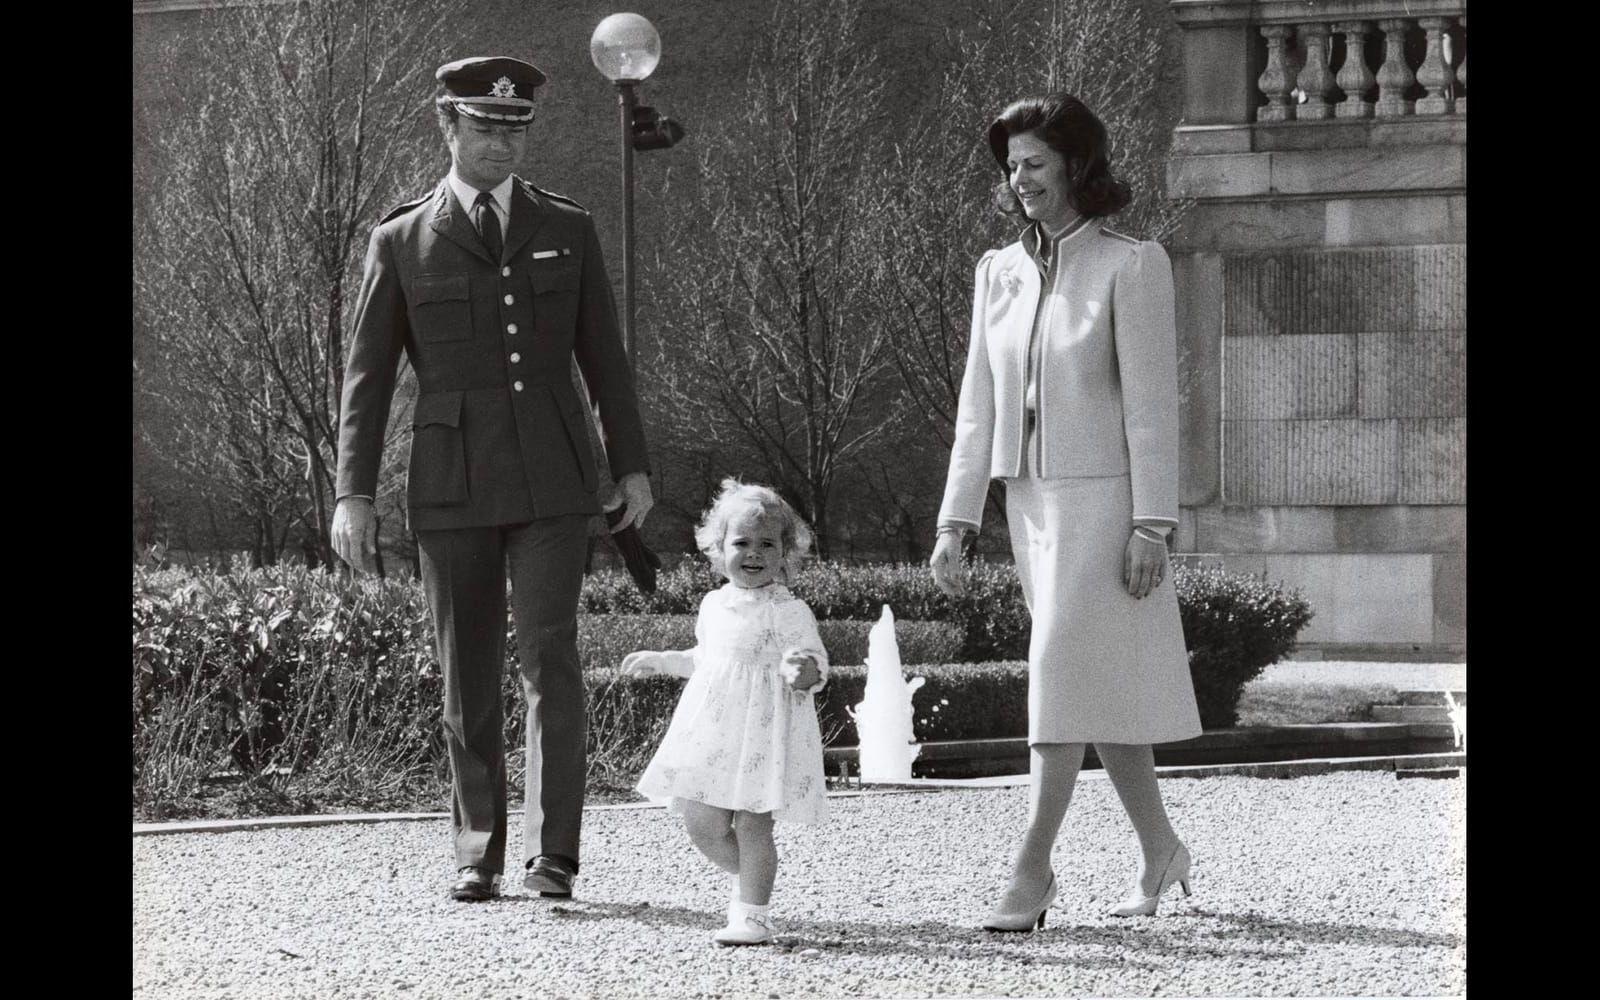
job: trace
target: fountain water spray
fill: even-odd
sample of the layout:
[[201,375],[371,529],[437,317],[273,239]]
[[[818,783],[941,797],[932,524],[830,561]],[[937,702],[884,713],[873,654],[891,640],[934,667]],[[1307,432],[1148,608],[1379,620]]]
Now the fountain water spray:
[[847,710],[857,727],[860,779],[865,782],[893,782],[909,780],[911,764],[921,750],[913,735],[911,694],[925,683],[925,678],[918,676],[908,682],[904,677],[894,627],[894,617],[888,605],[884,605],[880,619],[871,627],[866,661],[868,669],[863,702]]

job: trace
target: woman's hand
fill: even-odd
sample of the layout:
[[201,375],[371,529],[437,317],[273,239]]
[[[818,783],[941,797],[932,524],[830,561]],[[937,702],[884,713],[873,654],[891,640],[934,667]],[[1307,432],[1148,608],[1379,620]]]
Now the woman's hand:
[[963,597],[966,591],[965,578],[961,563],[962,532],[958,531],[940,531],[937,536],[935,547],[930,560],[930,566],[935,584],[948,597]]
[[661,672],[660,658],[655,651],[637,651],[626,656],[622,662],[620,668],[623,673],[634,676],[644,676],[656,674]]
[[1141,599],[1158,587],[1166,575],[1167,551],[1164,542],[1154,540],[1135,530],[1126,546],[1124,564],[1124,582],[1131,596]]
[[821,674],[814,657],[802,652],[792,650],[785,653],[780,664],[780,673],[791,687],[798,691],[806,691],[820,682]]

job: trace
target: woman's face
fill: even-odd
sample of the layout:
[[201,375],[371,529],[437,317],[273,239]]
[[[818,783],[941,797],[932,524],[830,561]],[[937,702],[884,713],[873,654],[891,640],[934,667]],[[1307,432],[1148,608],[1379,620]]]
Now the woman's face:
[[1050,146],[1033,131],[1009,136],[1007,166],[1009,185],[1021,202],[1024,212],[1029,219],[1057,229],[1067,224],[1077,215],[1068,201],[1069,185],[1065,159],[1062,154]]

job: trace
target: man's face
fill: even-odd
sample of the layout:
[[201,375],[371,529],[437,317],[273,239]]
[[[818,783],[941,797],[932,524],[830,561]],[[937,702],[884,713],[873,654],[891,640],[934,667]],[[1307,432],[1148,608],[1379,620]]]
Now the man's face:
[[461,114],[447,140],[456,173],[466,183],[480,190],[492,189],[505,180],[526,154],[529,127],[486,123]]

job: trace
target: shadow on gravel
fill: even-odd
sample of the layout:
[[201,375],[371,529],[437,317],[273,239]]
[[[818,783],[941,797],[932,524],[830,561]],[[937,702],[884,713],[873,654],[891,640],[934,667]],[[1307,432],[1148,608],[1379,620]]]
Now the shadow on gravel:
[[[990,958],[1001,955],[1016,963],[1081,968],[1106,968],[1153,967],[1157,964],[1124,954],[1084,954],[1079,948],[1082,944],[1126,951],[1146,941],[1142,934],[1065,926],[1050,927],[1032,934],[993,933],[969,926],[929,921],[910,923],[806,920],[802,918],[780,918],[775,944],[777,951],[798,951],[812,947],[827,955],[864,954],[868,955],[901,954],[920,960]],[[721,926],[724,914],[678,907],[635,903],[573,901],[557,903],[531,896],[504,896],[495,901],[500,904],[531,903],[546,908],[555,919],[578,921],[626,920],[647,927],[669,926],[711,932]],[[1063,944],[1073,950],[1061,954]]]
[[1276,920],[1249,914],[1220,913],[1195,910],[1196,914],[1232,926],[1226,929],[1211,932],[1205,936],[1212,939],[1242,938],[1268,942],[1290,937],[1309,945],[1357,944],[1390,947],[1432,947],[1455,948],[1463,943],[1460,935],[1431,933],[1388,927],[1372,927],[1351,923],[1305,922]]

